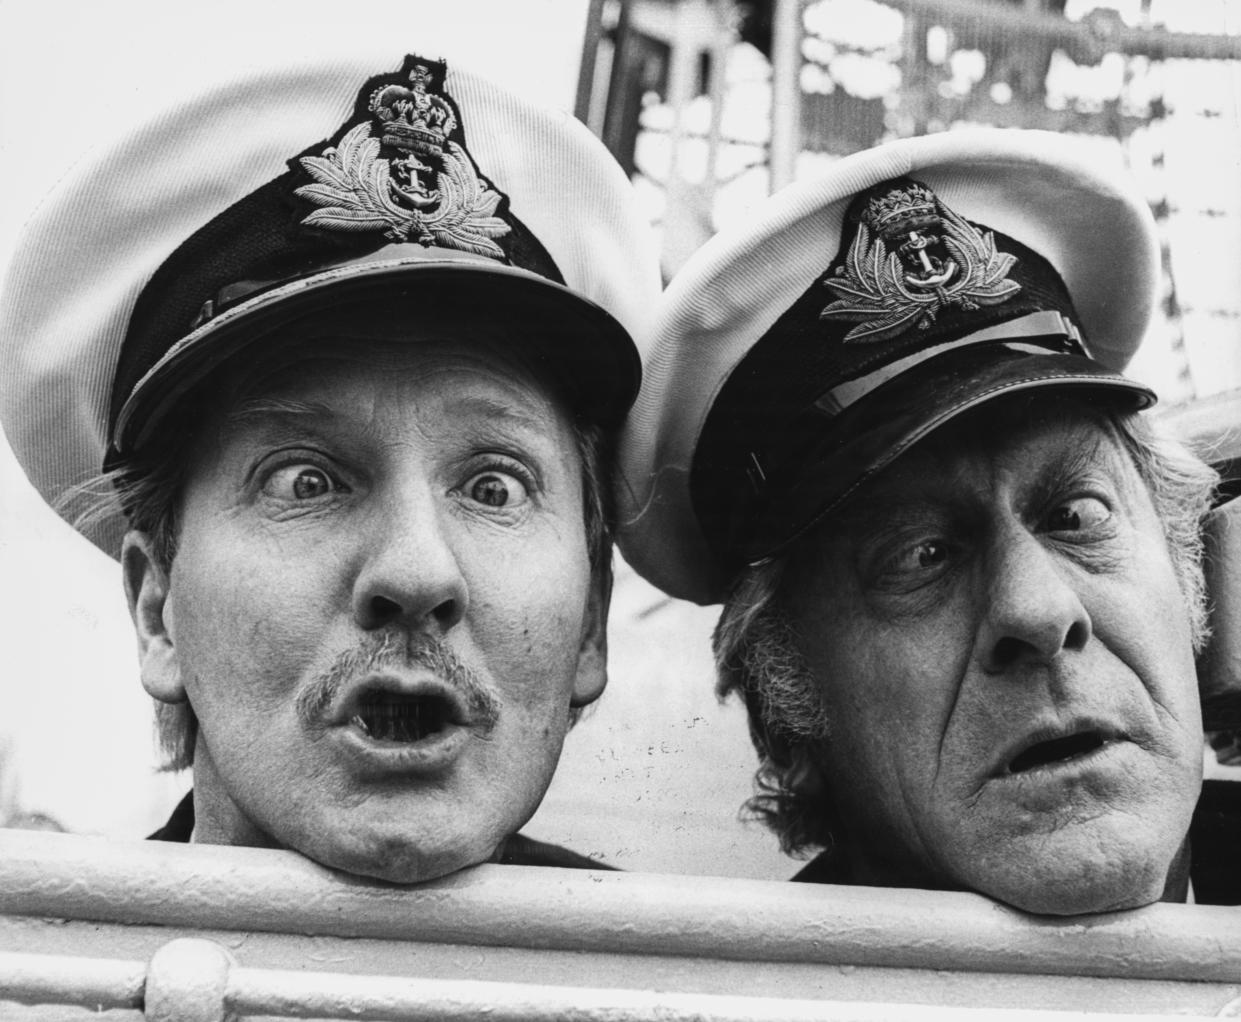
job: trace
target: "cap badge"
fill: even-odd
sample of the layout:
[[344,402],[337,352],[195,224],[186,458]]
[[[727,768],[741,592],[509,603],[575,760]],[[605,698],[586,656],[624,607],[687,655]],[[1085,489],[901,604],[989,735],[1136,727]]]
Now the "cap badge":
[[315,182],[296,188],[295,194],[318,207],[301,221],[302,225],[349,233],[380,231],[391,241],[443,246],[507,261],[504,250],[493,240],[509,233],[511,227],[495,214],[502,196],[481,178],[464,146],[453,139],[460,121],[448,94],[435,90],[431,62],[406,61],[408,86],[392,83],[373,89],[365,106],[370,116],[345,132],[337,144],[298,161]]
[[1022,290],[1019,284],[1007,277],[1017,258],[1011,254],[997,252],[992,232],[975,228],[940,202],[930,189],[913,181],[868,198],[844,264],[822,283],[839,297],[821,311],[820,319],[837,319],[859,323],[844,336],[844,342],[873,342],[891,339],[911,328],[929,329],[939,312],[952,304],[966,310],[1003,303]]

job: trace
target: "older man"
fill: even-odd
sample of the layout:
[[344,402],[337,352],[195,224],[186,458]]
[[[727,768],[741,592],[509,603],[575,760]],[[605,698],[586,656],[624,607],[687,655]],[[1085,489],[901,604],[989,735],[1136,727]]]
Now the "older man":
[[623,550],[639,571],[674,595],[725,605],[715,639],[720,692],[743,695],[761,762],[756,809],[790,851],[822,850],[798,880],[976,890],[1032,912],[1075,913],[1134,907],[1162,898],[1210,900],[1241,901],[1237,880],[1219,867],[1241,847],[1235,790],[1210,790],[1189,836],[1201,785],[1203,730],[1194,660],[1205,634],[1199,521],[1208,509],[1215,474],[1184,451],[1157,438],[1141,414],[1154,395],[1119,374],[1146,330],[1158,279],[1157,248],[1147,207],[1124,179],[1101,171],[1054,135],[987,131],[904,140],[840,161],[825,178],[784,191],[742,229],[714,239],[671,285],[623,457]]
[[659,285],[653,255],[623,174],[595,139],[568,117],[535,109],[474,75],[422,57],[323,60],[264,72],[180,104],[72,176],[31,226],[6,289],[4,427],[34,484],[69,516],[82,492],[99,494],[78,527],[120,561],[138,639],[142,683],[158,703],[160,736],[171,767],[193,766],[194,789],[158,838],[295,849],[331,867],[398,882],[422,880],[486,860],[583,866],[587,860],[515,834],[541,801],[575,712],[603,691],[611,542],[606,484],[614,431],[638,388],[639,363],[632,339]]

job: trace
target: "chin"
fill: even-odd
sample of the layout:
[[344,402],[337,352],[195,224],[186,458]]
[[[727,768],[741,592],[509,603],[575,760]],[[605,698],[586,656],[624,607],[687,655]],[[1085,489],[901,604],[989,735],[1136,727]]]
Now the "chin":
[[355,831],[335,841],[316,842],[314,846],[296,849],[322,865],[351,874],[398,884],[411,884],[432,880],[487,861],[493,856],[503,838],[481,835],[454,835],[415,833],[382,833],[360,834]]
[[1015,855],[999,875],[978,878],[970,886],[982,893],[1029,913],[1052,915],[1093,914],[1137,908],[1160,900],[1168,879],[1172,858],[1154,851],[1128,848],[1109,855],[1102,847],[1087,853],[1044,848],[1042,854],[1035,860],[1028,856]]

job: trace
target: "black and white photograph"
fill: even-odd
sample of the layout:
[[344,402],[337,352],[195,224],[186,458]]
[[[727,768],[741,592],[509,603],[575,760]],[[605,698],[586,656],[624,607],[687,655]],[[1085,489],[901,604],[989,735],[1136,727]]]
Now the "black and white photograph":
[[426,0],[379,7],[326,1],[0,0],[0,1019],[751,1020],[1006,1020],[1241,1017],[1241,6],[1230,0]]

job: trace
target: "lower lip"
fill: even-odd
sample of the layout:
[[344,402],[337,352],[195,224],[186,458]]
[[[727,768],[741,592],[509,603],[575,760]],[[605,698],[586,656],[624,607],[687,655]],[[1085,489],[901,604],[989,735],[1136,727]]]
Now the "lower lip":
[[365,772],[375,774],[421,776],[433,776],[444,772],[462,755],[471,736],[470,729],[453,723],[435,733],[415,742],[399,742],[379,740],[367,735],[354,724],[349,723],[336,728],[330,733],[344,753]]

